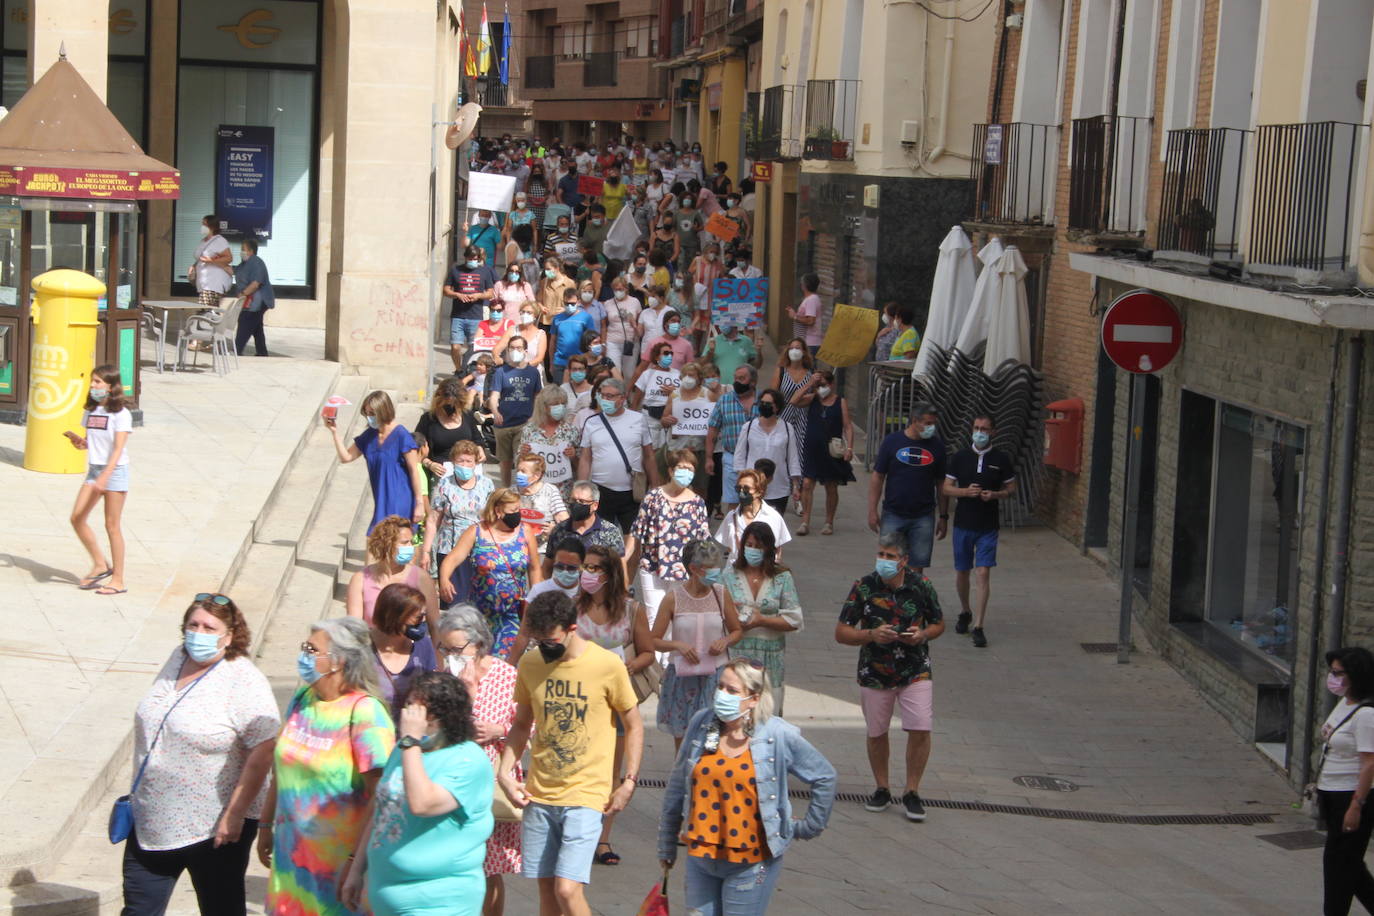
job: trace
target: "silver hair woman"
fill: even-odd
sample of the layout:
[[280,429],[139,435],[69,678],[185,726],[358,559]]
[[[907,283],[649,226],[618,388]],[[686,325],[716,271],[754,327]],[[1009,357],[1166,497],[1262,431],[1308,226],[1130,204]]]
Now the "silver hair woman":
[[361,619],[344,617],[314,623],[298,657],[298,673],[306,685],[291,698],[286,722],[277,741],[274,775],[258,836],[259,859],[271,869],[267,898],[270,913],[304,908],[318,912],[347,910],[340,897],[381,771],[394,746],[394,726],[385,704],[375,696],[378,689],[368,626]]
[[[490,652],[495,642],[482,614],[472,604],[458,604],[444,613],[438,623],[437,649],[441,667],[464,682],[472,699],[477,738],[495,768],[498,764],[515,711],[513,696],[516,680],[516,668]],[[518,873],[521,868],[521,823],[498,821],[488,842],[485,864],[487,883],[485,912],[500,912],[504,894],[503,875]],[[516,779],[524,780],[517,766]]]

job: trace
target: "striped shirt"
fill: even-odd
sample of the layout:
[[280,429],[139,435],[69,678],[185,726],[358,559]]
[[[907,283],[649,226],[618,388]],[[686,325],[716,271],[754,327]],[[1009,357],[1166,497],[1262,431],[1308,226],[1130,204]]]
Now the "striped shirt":
[[758,416],[757,398],[747,411],[734,391],[730,390],[720,397],[716,403],[708,422],[708,427],[720,430],[715,446],[722,452],[734,454],[741,429],[748,420]]

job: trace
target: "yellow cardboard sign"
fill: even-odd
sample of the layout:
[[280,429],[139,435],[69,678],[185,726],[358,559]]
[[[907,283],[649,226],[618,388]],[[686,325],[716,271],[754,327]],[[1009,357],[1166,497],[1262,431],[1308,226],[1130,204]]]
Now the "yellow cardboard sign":
[[836,368],[852,366],[863,361],[871,349],[878,330],[879,314],[875,309],[857,307],[836,303],[833,308],[832,317],[817,356],[822,361]]

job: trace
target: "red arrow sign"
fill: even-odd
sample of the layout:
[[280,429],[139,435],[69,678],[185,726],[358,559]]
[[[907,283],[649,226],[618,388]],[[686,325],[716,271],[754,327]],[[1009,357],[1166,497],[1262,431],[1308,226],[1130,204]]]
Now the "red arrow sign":
[[1174,359],[1183,344],[1183,324],[1177,311],[1169,300],[1153,292],[1137,289],[1121,295],[1109,306],[1103,320],[1101,333],[1103,347],[1109,358],[1119,367],[1131,373],[1148,374],[1158,372]]

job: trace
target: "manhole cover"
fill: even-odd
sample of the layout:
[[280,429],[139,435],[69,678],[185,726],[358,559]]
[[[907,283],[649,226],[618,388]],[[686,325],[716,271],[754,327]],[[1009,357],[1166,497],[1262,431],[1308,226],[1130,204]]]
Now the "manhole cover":
[[1259,835],[1259,839],[1266,841],[1283,849],[1292,851],[1319,848],[1325,845],[1326,834],[1313,830],[1302,830],[1293,832]]
[[1013,778],[1013,782],[1025,788],[1062,792],[1070,792],[1077,791],[1079,786],[1071,781],[1061,778],[1044,775],[1021,775]]

